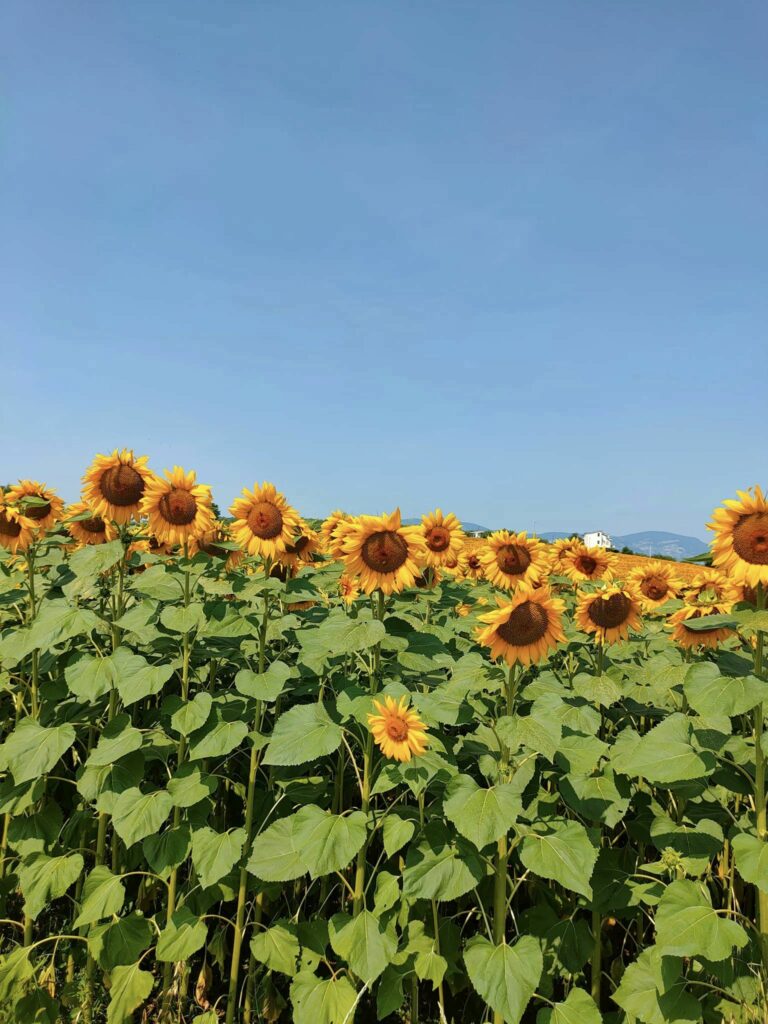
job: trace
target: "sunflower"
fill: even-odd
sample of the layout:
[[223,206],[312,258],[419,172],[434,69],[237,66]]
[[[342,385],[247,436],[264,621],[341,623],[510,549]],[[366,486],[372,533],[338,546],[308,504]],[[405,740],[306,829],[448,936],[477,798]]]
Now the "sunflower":
[[344,525],[352,521],[352,517],[341,510],[335,510],[322,523],[320,529],[320,539],[322,550],[333,558],[337,560],[342,558],[341,540]]
[[457,575],[457,579],[465,579],[475,582],[483,577],[483,564],[481,560],[481,549],[473,552],[466,551],[459,556]]
[[573,537],[556,539],[550,546],[548,553],[551,573],[559,575],[564,575],[564,561],[567,555],[577,546],[581,544],[580,539]]
[[216,557],[224,560],[224,566],[227,571],[236,567],[243,558],[243,551],[235,550],[220,546],[231,541],[227,524],[220,521],[215,521],[212,527],[200,536],[191,538],[188,544],[188,553],[190,558],[200,552],[212,558]]
[[388,515],[375,516],[363,515],[345,529],[342,544],[343,556],[348,574],[359,578],[362,591],[366,593],[379,589],[388,595],[414,585],[426,557],[423,536],[420,526],[402,526],[400,509]]
[[756,608],[757,606],[757,588],[745,584],[735,586],[735,599],[737,602],[749,604]]
[[402,697],[398,703],[391,696],[385,696],[382,702],[373,699],[373,704],[378,714],[368,714],[368,724],[375,741],[380,748],[383,756],[407,763],[411,758],[424,753],[427,743],[426,727],[415,712],[409,708],[408,697]]
[[659,607],[678,595],[683,586],[682,581],[675,573],[674,569],[669,564],[662,562],[649,562],[648,564],[639,566],[629,573],[628,581],[638,592],[642,609],[647,612]]
[[576,542],[570,549],[563,554],[560,567],[563,574],[576,583],[601,579],[606,580],[612,580],[616,563],[615,555],[599,547],[588,547],[580,542]]
[[112,524],[93,512],[85,502],[78,502],[67,507],[65,525],[70,536],[81,545],[98,545],[115,539],[117,532]]
[[303,564],[310,564],[314,561],[313,557],[320,547],[320,535],[305,523],[303,519],[300,519],[297,529],[290,542],[286,545],[285,550],[279,553],[278,558],[284,565],[296,566]]
[[716,569],[707,568],[695,576],[686,590],[684,597],[686,603],[697,606],[706,607],[716,604],[726,604],[730,605],[738,599],[739,591],[733,581]]
[[457,560],[463,549],[464,536],[461,524],[453,513],[444,516],[439,508],[433,512],[422,516],[421,526],[426,547],[425,565],[429,567],[444,566]]
[[253,490],[243,489],[242,496],[234,501],[230,511],[235,520],[230,527],[234,540],[251,555],[274,559],[290,544],[299,527],[300,519],[298,512],[289,505],[282,493],[277,491],[272,483],[265,482],[260,485],[255,483]]
[[83,500],[94,513],[106,520],[124,524],[139,516],[141,502],[148,484],[155,478],[147,466],[148,456],[136,458],[132,450],[124,449],[119,452],[116,448],[110,456],[98,454],[83,477]]
[[761,583],[768,587],[768,500],[759,485],[747,491],[737,491],[738,499],[729,499],[713,512],[713,522],[707,525],[715,534],[712,544],[713,564],[725,572],[738,583],[745,583],[755,587]]
[[575,615],[578,626],[584,632],[594,634],[599,643],[611,643],[628,638],[629,630],[637,630],[641,627],[640,604],[639,594],[631,587],[615,584],[602,586],[600,590],[582,594],[579,598]]
[[147,517],[150,530],[159,543],[183,546],[193,539],[213,530],[215,526],[211,490],[207,485],[196,484],[196,474],[193,470],[186,473],[180,466],[174,466],[173,471],[165,470],[164,477],[155,477],[148,483],[141,505],[141,513]]
[[565,638],[562,625],[562,617],[565,606],[563,601],[552,596],[548,587],[533,588],[530,584],[520,584],[509,600],[497,599],[498,608],[479,617],[479,621],[488,625],[478,628],[477,637],[479,643],[490,648],[491,658],[495,659],[501,656],[511,665],[518,663],[528,665],[540,662]]
[[[33,522],[38,529],[43,532],[49,529],[62,517],[64,506],[63,500],[57,495],[55,491],[36,481],[28,480],[20,480],[18,484],[10,488],[6,493],[6,500],[10,503],[19,504],[24,515]],[[38,499],[33,502],[27,499]]]
[[479,553],[479,557],[485,577],[493,584],[504,589],[511,589],[519,583],[538,583],[546,574],[548,567],[545,544],[536,538],[527,536],[526,532],[516,533],[502,530],[493,533]]
[[667,624],[672,628],[672,639],[686,650],[702,646],[713,650],[722,642],[734,634],[731,629],[723,627],[717,627],[703,631],[688,629],[685,624],[688,620],[703,618],[712,615],[726,614],[730,610],[730,606],[725,604],[713,604],[706,608],[687,605],[672,613],[667,620]]
[[360,589],[356,581],[346,574],[342,574],[338,582],[338,586],[339,594],[346,605],[350,606],[360,594]]
[[460,603],[455,606],[454,610],[457,616],[461,617],[465,617],[469,615],[472,610],[472,606],[468,604],[464,603]]
[[35,532],[38,524],[23,513],[19,507],[8,501],[7,494],[0,489],[0,546],[5,548],[13,554],[26,551],[35,539]]

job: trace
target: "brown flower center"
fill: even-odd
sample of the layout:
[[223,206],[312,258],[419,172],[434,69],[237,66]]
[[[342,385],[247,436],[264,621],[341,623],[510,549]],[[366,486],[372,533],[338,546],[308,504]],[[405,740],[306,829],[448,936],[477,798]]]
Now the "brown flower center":
[[390,739],[396,742],[401,742],[407,739],[408,733],[408,725],[404,720],[396,716],[388,717],[386,728],[387,733]]
[[286,545],[286,551],[291,554],[300,554],[309,542],[309,537],[302,535],[291,544]]
[[659,601],[666,597],[669,591],[668,583],[658,577],[647,577],[640,583],[640,589],[644,596],[654,601]]
[[176,526],[188,525],[193,522],[197,513],[197,502],[189,491],[178,488],[174,488],[169,492],[163,495],[159,502],[159,511],[166,521]]
[[733,530],[733,547],[736,552],[743,560],[752,564],[768,565],[768,512],[759,512],[741,517]]
[[473,554],[468,557],[468,565],[473,571],[477,571],[481,569],[481,562],[478,555]]
[[575,565],[577,569],[585,575],[591,577],[595,572],[598,566],[597,560],[591,556],[585,555],[580,555],[575,560]]
[[497,564],[501,571],[508,575],[521,575],[525,573],[532,561],[530,553],[526,547],[514,544],[505,545],[499,549],[496,556]]
[[88,533],[96,534],[103,533],[105,529],[104,521],[100,516],[96,516],[83,520],[81,520],[79,525]]
[[4,512],[0,512],[0,533],[8,537],[15,538],[19,536],[22,528],[20,523],[7,517]]
[[408,547],[406,542],[397,532],[385,530],[373,534],[364,541],[361,552],[362,558],[366,565],[374,571],[382,573],[392,573],[402,566],[408,557]]
[[133,467],[121,464],[121,465],[108,468],[103,474],[100,482],[100,489],[103,496],[110,504],[121,508],[138,504],[144,492],[145,486],[144,479]]
[[506,642],[514,646],[525,646],[535,643],[545,635],[548,625],[548,614],[539,604],[528,601],[521,604],[514,609],[505,623],[501,624],[497,629],[498,635]]
[[247,518],[248,525],[255,536],[265,540],[273,539],[281,533],[283,526],[283,517],[279,507],[268,501],[258,501],[252,507]]
[[[43,520],[51,511],[51,503],[45,499],[44,504],[31,503],[27,504],[24,510],[24,515],[35,521]],[[43,496],[36,493],[33,497],[43,500]]]
[[591,602],[588,609],[589,618],[601,629],[611,629],[620,626],[628,619],[631,609],[631,600],[622,593],[616,593],[607,598],[598,597]]
[[426,542],[429,549],[435,552],[441,552],[445,550],[449,547],[451,538],[450,531],[441,526],[433,526],[426,535]]

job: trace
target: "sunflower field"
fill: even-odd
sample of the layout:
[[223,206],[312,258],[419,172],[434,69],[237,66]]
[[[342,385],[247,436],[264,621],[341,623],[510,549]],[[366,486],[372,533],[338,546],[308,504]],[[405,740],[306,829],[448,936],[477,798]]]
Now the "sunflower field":
[[727,501],[713,513],[711,566],[635,559],[629,572],[611,552],[502,530],[470,545],[455,516],[436,511],[406,526],[397,512],[306,521],[271,483],[244,490],[224,518],[218,515],[209,488],[179,467],[159,475],[128,449],[97,456],[85,474],[81,501],[67,508],[52,488],[28,479],[0,491],[0,816],[0,1023],[123,1022],[354,1024],[519,1024],[768,1022],[768,844],[763,707],[768,695],[764,640],[768,627],[768,501],[758,486]]

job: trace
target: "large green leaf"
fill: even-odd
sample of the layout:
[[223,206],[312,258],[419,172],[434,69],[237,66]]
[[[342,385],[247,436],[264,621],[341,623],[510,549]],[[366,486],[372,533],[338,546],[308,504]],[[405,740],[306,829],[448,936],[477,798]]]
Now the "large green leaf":
[[121,560],[125,551],[122,541],[116,540],[98,545],[91,545],[83,547],[76,551],[70,556],[68,566],[75,576],[94,576],[111,568]]
[[38,853],[25,858],[17,870],[20,888],[24,897],[25,911],[28,916],[34,919],[41,913],[49,901],[62,896],[81,874],[84,864],[83,857],[78,853],[52,857]]
[[332,721],[323,705],[319,703],[294,706],[279,717],[271,737],[264,760],[266,765],[299,765],[331,753],[338,749],[342,739],[342,729]]
[[640,776],[651,782],[667,784],[701,778],[712,773],[716,766],[716,760],[709,751],[698,751],[692,746],[691,739],[692,727],[688,717],[675,713],[641,737],[629,730],[622,733],[615,743],[611,759],[614,770],[631,777]]
[[590,879],[597,859],[597,850],[590,840],[585,827],[576,822],[566,822],[547,825],[527,832],[520,851],[520,857],[525,867],[538,876],[557,881],[566,888],[592,898]]
[[247,867],[251,873],[265,881],[279,882],[295,879],[306,873],[307,869],[298,845],[295,840],[294,831],[297,814],[278,820],[257,836],[253,844]]
[[352,1012],[356,998],[356,991],[345,976],[322,980],[312,973],[301,971],[293,980],[290,990],[294,1024],[351,1024]]
[[331,944],[335,952],[347,962],[354,975],[369,985],[379,977],[391,961],[397,948],[397,942],[394,932],[384,928],[379,918],[365,909],[357,917],[351,918],[343,914],[336,915],[331,921],[329,932]]
[[205,944],[207,933],[207,927],[205,921],[196,916],[188,907],[184,906],[173,913],[170,922],[159,934],[156,950],[157,959],[164,962],[175,962],[188,960],[193,954]]
[[34,719],[28,718],[20,721],[0,749],[0,754],[10,770],[16,784],[31,781],[51,770],[75,741],[75,730],[70,724],[63,724],[47,728]]
[[537,941],[526,935],[513,945],[495,945],[478,935],[468,943],[464,953],[464,959],[470,981],[477,992],[492,1009],[501,1015],[506,1024],[518,1024],[539,982],[543,968],[543,957]]
[[574,988],[570,992],[565,1000],[541,1011],[537,1017],[537,1024],[602,1024],[603,1019],[594,1001],[588,993],[582,989]]
[[336,815],[325,812],[315,805],[308,805],[296,813],[293,829],[293,842],[299,851],[308,871],[313,878],[343,869],[351,862],[365,841],[367,830],[366,815],[359,811],[344,815]]
[[522,809],[520,797],[510,784],[500,784],[487,788],[478,786],[469,775],[456,775],[449,782],[443,804],[446,816],[456,827],[461,834],[480,849],[496,841],[511,829]]
[[194,698],[183,703],[181,702],[171,716],[171,727],[177,732],[186,737],[190,735],[205,724],[208,719],[213,703],[213,699],[209,693],[202,691],[196,694]]
[[158,832],[172,809],[171,795],[164,790],[158,790],[145,794],[137,787],[132,787],[119,794],[115,802],[113,817],[113,825],[116,832],[127,846]]
[[122,713],[115,716],[112,721],[107,724],[100,736],[96,746],[89,757],[87,763],[88,767],[102,767],[111,765],[120,758],[140,748],[142,743],[142,733],[132,725],[130,715]]
[[731,844],[735,855],[737,868],[742,877],[748,882],[755,885],[763,891],[768,892],[768,843],[759,839],[756,835],[748,833],[741,833],[733,837]]
[[734,948],[743,948],[749,939],[742,927],[734,921],[729,920],[713,909],[708,893],[700,883],[687,880],[678,880],[668,886],[658,906],[655,919],[658,948],[664,955],[683,956],[702,956],[712,961],[724,960],[731,955]]
[[192,835],[192,862],[198,874],[201,884],[204,888],[213,885],[228,874],[239,860],[245,838],[245,830],[240,827],[220,834],[207,826],[194,831]]
[[686,696],[690,705],[700,714],[706,716],[720,714],[731,716],[744,714],[768,698],[768,681],[762,680],[753,675],[742,677],[733,677],[721,675],[717,666],[708,662],[691,665],[685,677],[684,686]]
[[300,952],[300,947],[295,923],[284,920],[277,920],[269,927],[256,933],[251,940],[251,951],[256,961],[265,964],[267,968],[293,977],[297,972],[297,962]]
[[627,967],[612,998],[626,1013],[631,1021],[637,1020],[647,1024],[666,1024],[670,1022],[701,1021],[701,1006],[696,997],[685,991],[685,983],[681,975],[681,959],[671,956],[664,956],[658,947],[651,947],[642,952],[636,961]]
[[142,970],[138,962],[127,966],[117,966],[110,973],[110,1001],[107,1012],[107,1024],[129,1024],[134,1019],[133,1012],[144,1004],[153,988],[154,978],[150,972]]
[[275,702],[282,692],[288,680],[293,675],[293,670],[285,662],[275,662],[263,673],[259,673],[246,669],[240,670],[235,677],[235,686],[238,691],[246,696],[259,700],[270,702]]
[[440,901],[454,900],[476,887],[486,874],[485,865],[472,844],[462,837],[453,835],[437,820],[427,825],[422,838],[418,844],[409,848],[403,879],[403,894],[410,899],[434,899]]
[[205,725],[193,735],[189,751],[189,760],[196,760],[219,757],[229,754],[241,744],[249,732],[248,725],[242,721],[229,721],[217,714],[213,714],[208,720]]
[[75,929],[118,914],[123,907],[125,892],[120,876],[116,875],[105,865],[96,865],[85,879],[81,899],[80,912],[72,924]]

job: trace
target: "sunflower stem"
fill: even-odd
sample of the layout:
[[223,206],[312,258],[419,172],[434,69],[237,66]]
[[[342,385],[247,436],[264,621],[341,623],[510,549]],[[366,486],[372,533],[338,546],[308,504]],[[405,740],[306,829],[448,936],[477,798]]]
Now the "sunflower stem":
[[[755,802],[757,839],[762,843],[768,842],[768,827],[766,809],[766,761],[762,745],[764,722],[764,707],[761,702],[754,710],[755,772]],[[763,969],[768,974],[768,893],[757,887],[758,917],[758,925]],[[763,630],[757,630],[754,657],[754,673],[758,678],[762,678],[763,670],[764,634]],[[766,593],[762,583],[757,584],[756,605],[758,612],[766,608]]]

